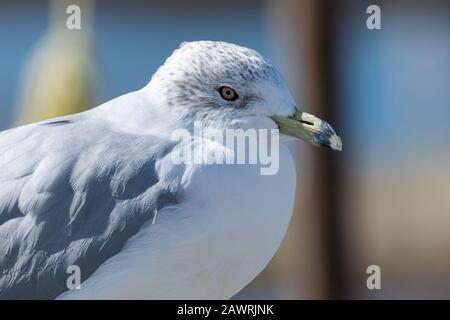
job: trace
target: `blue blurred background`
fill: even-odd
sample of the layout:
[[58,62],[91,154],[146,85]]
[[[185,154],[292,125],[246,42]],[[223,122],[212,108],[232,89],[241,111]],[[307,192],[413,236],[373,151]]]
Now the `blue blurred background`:
[[[279,252],[265,271],[235,298],[450,298],[450,3],[444,0],[420,1],[393,0],[389,1],[263,0],[239,1],[83,1],[0,1],[0,130],[51,116],[81,111],[146,85],[152,74],[182,41],[201,40],[222,40],[253,48],[274,62],[284,74],[298,103],[305,110],[327,119],[341,132],[345,150],[340,154],[333,154],[301,144],[291,146],[298,165],[298,198],[291,226]],[[69,4],[79,4],[82,15],[82,30],[66,30],[66,9]],[[382,290],[368,290],[366,267],[373,264],[380,266],[382,274]],[[381,30],[370,30],[366,27],[367,7],[376,3],[381,9]]]

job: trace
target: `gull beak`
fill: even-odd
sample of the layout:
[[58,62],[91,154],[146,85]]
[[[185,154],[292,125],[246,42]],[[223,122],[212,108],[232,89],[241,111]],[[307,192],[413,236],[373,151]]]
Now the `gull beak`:
[[332,127],[326,122],[310,114],[300,111],[296,111],[294,115],[290,117],[285,117],[273,116],[272,118],[278,125],[280,133],[283,134],[312,143],[313,145],[331,148],[331,149],[341,151],[342,149],[342,143],[341,139]]

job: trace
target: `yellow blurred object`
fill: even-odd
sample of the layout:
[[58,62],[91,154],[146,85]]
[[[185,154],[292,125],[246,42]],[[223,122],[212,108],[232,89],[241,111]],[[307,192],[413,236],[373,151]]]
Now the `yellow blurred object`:
[[[50,2],[50,18],[48,30],[31,53],[24,70],[19,90],[17,125],[25,124],[63,115],[76,113],[86,110],[93,103],[92,98],[93,75],[90,51],[91,47],[91,32],[90,23],[92,18],[93,4],[92,0],[55,0]],[[69,30],[66,25],[66,21],[70,14],[65,12],[70,5],[78,5],[81,10],[81,29]]]

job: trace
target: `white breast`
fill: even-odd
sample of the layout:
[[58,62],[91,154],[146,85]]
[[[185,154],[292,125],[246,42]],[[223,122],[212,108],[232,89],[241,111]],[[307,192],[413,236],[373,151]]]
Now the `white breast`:
[[259,274],[276,252],[283,238],[289,223],[294,203],[295,189],[295,166],[287,147],[281,146],[279,172],[270,176],[261,176],[258,165],[215,165],[203,166],[193,171],[186,189],[186,201],[180,206],[165,209],[158,213],[155,224],[150,223],[129,241],[121,253],[108,260],[88,279],[81,284],[81,289],[67,292],[59,297],[71,299],[135,299],[229,299]]

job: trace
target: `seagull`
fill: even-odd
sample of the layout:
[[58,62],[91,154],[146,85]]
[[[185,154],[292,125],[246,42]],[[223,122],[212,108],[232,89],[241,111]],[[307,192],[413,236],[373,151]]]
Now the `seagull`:
[[[288,227],[294,203],[296,176],[294,162],[284,141],[301,139],[317,145],[341,151],[341,139],[328,123],[299,109],[294,102],[280,73],[269,61],[253,50],[226,42],[196,41],[182,43],[156,72],[144,88],[121,96],[82,113],[51,119],[0,132],[0,299],[230,299],[261,272],[276,252]],[[192,134],[196,123],[213,130],[264,129],[280,133],[279,164],[276,174],[261,175],[261,164],[235,164],[176,162],[174,155],[187,146],[201,142],[211,150],[228,150],[221,143],[193,134],[191,139],[175,140],[172,135],[178,128]]]

